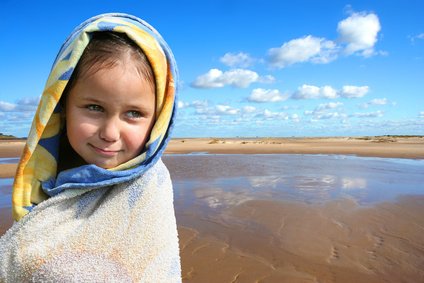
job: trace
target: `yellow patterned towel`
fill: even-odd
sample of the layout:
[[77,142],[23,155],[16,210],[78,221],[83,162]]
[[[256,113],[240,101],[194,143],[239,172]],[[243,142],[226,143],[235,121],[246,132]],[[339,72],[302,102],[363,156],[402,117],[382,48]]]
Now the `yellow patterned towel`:
[[[181,282],[181,275],[177,230],[173,204],[172,184],[167,170],[160,158],[168,142],[175,117],[177,69],[172,53],[163,39],[151,26],[134,16],[123,14],[104,14],[92,18],[78,26],[62,47],[54,63],[39,104],[15,178],[12,197],[13,215],[17,222],[0,239],[0,282]],[[58,103],[72,73],[90,39],[90,34],[98,31],[108,31],[124,33],[138,45],[146,55],[153,70],[156,87],[156,118],[146,149],[137,157],[113,169],[105,169],[92,165],[86,165],[61,172],[56,177],[61,129],[61,109]]]

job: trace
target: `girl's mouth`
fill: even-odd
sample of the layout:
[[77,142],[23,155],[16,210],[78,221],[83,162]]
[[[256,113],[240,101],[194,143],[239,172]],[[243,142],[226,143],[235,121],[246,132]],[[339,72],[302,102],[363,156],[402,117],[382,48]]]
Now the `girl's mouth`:
[[89,144],[94,150],[96,152],[101,155],[108,157],[114,156],[120,152],[120,150],[103,149],[95,146],[91,144]]

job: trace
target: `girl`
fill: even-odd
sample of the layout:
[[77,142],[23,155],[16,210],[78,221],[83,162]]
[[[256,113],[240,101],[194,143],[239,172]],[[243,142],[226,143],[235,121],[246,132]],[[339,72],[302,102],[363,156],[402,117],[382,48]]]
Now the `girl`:
[[59,51],[42,95],[15,178],[12,197],[13,213],[16,222],[0,240],[0,282],[181,282],[181,272],[177,231],[173,203],[172,184],[167,170],[160,157],[167,144],[175,116],[176,66],[172,53],[159,34],[146,23],[136,17],[124,14],[105,14],[91,18],[77,27]]

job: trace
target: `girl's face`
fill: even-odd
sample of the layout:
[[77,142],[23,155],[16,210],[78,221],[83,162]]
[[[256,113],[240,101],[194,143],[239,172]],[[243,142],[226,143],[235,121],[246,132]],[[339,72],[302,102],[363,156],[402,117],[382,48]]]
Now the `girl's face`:
[[67,134],[70,145],[88,164],[94,164],[105,169],[115,167],[132,159],[140,154],[149,138],[155,117],[155,91],[153,86],[139,73],[131,60],[127,59],[120,62],[111,68],[103,68],[90,75],[85,75],[79,78],[68,94],[65,111]]

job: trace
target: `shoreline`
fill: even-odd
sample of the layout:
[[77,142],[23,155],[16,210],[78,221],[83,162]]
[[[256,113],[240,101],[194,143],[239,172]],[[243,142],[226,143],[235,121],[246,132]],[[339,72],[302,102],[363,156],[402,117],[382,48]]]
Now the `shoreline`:
[[[171,139],[165,151],[165,154],[188,154],[198,152],[212,154],[321,154],[352,155],[366,157],[397,158],[412,159],[424,159],[424,136],[376,136],[374,137],[316,137],[294,138],[177,138]],[[0,140],[0,158],[20,157],[26,140],[6,140]],[[17,164],[0,164],[0,178],[12,178],[17,168]]]
[[179,138],[171,139],[165,153],[170,154],[185,154],[197,152],[206,152],[212,154],[324,154],[353,155],[371,157],[393,158],[424,159],[424,137],[401,137],[384,136],[380,137],[339,137],[317,138]]

